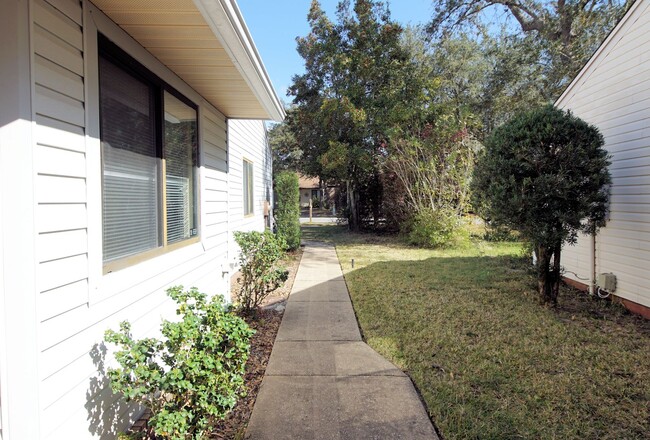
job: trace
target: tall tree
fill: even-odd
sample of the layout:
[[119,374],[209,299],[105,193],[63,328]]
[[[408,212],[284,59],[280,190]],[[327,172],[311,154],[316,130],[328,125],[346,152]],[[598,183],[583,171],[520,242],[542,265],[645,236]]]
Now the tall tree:
[[381,163],[387,152],[387,142],[390,130],[412,115],[413,104],[422,94],[421,88],[409,86],[408,79],[412,65],[408,53],[400,43],[402,28],[390,18],[390,12],[382,2],[370,0],[356,0],[352,9],[349,1],[341,1],[338,6],[336,23],[330,21],[316,0],[312,0],[308,18],[311,31],[307,36],[297,39],[299,53],[305,61],[305,73],[294,77],[290,92],[294,96],[295,114],[289,125],[304,154],[304,163],[311,166],[308,174],[317,175],[326,180],[338,181],[346,187],[348,221],[352,230],[360,229],[362,218],[372,217],[376,226],[381,214],[381,188],[380,175]]
[[538,64],[541,69],[545,83],[543,90],[548,101],[556,99],[567,84],[584,64],[634,0],[559,0],[555,1],[541,0],[442,0],[436,3],[435,11],[430,27],[432,33],[442,35],[455,30],[464,25],[477,26],[485,28],[488,24],[486,17],[487,13],[495,14],[501,8],[511,20],[512,35],[519,37],[522,44],[527,44],[530,51],[536,51]]

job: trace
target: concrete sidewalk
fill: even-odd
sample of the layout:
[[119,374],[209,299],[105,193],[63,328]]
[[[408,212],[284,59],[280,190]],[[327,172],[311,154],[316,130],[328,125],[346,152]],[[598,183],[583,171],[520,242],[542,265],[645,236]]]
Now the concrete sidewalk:
[[409,378],[362,341],[352,306],[334,247],[319,242],[311,242],[306,245],[293,287],[245,437],[252,440],[310,439],[336,440],[341,439],[439,439]]

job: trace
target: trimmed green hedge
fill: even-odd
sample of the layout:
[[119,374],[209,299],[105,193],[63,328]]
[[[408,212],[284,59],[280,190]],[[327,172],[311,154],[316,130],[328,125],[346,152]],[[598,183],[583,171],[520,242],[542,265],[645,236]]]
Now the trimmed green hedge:
[[297,249],[300,245],[301,233],[299,219],[300,215],[299,196],[299,182],[297,173],[287,171],[279,172],[275,179],[275,192],[277,201],[275,212],[275,219],[277,227],[277,235],[286,241],[289,250]]

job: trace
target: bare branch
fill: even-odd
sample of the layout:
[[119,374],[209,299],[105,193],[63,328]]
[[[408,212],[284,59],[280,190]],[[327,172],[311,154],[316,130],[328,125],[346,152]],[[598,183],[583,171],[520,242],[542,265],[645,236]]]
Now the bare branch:
[[[520,25],[523,31],[527,32],[535,30],[541,32],[545,28],[544,23],[538,16],[538,15],[528,8],[518,3],[507,1],[497,2],[506,5]],[[528,17],[528,19],[524,15],[525,13]]]

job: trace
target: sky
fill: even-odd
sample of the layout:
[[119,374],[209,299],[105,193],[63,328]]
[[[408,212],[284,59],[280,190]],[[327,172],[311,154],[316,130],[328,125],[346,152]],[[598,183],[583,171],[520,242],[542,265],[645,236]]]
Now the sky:
[[[311,0],[237,0],[240,9],[276,91],[281,100],[288,104],[292,98],[286,95],[287,89],[292,82],[293,76],[304,72],[303,60],[296,51],[296,37],[308,35],[309,30],[307,16]],[[395,0],[389,3],[392,18],[403,24],[419,24],[428,22],[431,18],[433,13],[433,0]],[[333,21],[338,0],[321,0],[321,7]]]

